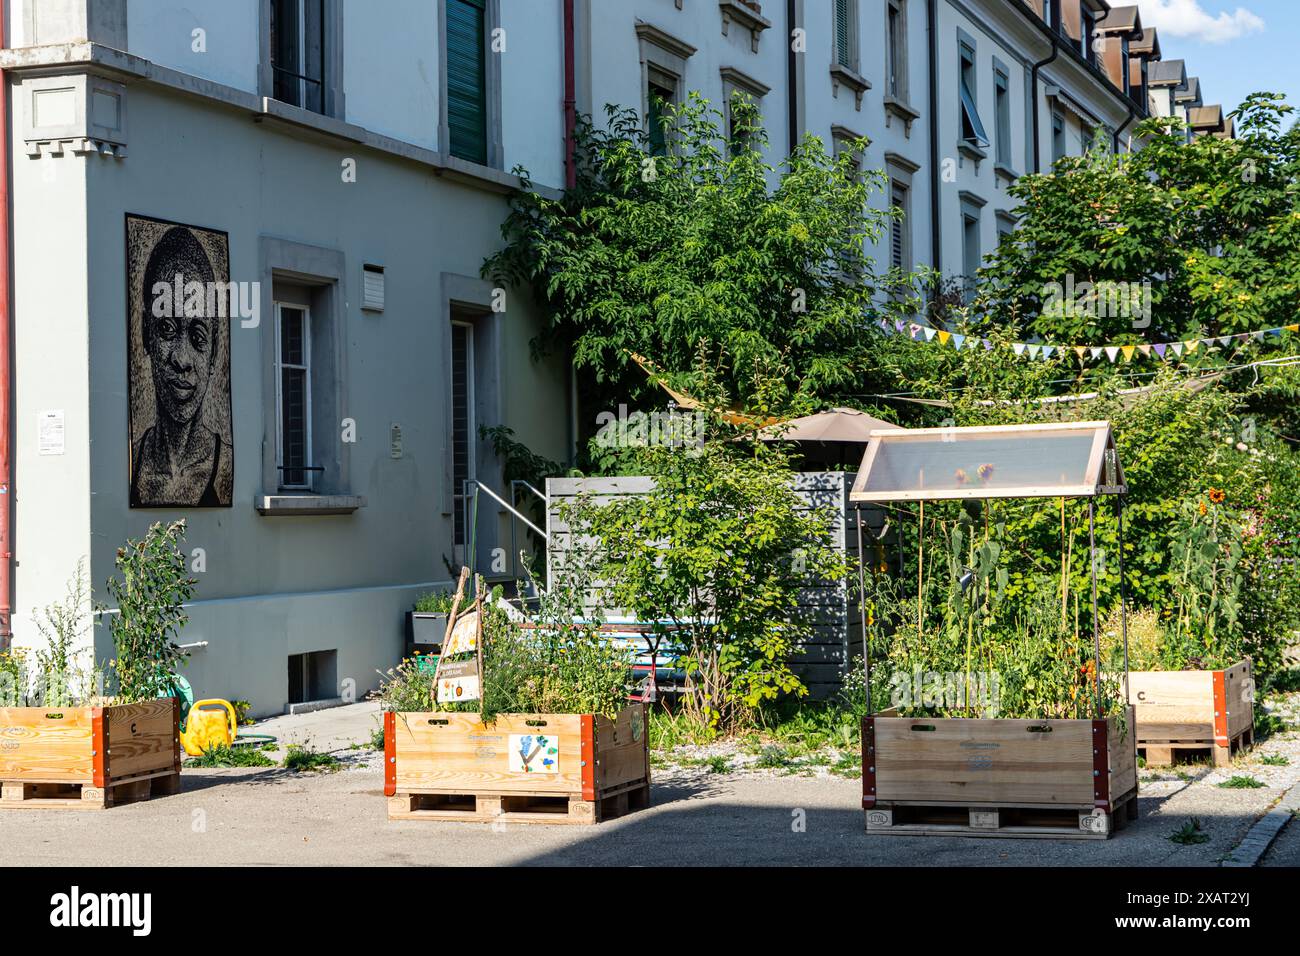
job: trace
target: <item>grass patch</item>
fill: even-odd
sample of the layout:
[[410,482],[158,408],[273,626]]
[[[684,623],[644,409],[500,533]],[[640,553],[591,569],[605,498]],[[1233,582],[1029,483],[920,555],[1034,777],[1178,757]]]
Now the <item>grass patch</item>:
[[1290,762],[1289,758],[1280,754],[1269,754],[1261,757],[1260,762],[1269,766],[1288,766]]
[[650,712],[649,727],[649,744],[651,749],[666,753],[686,745],[701,745],[715,741],[718,736],[716,732],[699,721],[694,721],[682,714],[674,714],[661,709],[655,709]]
[[188,758],[187,765],[192,767],[205,768],[273,767],[276,763],[267,757],[261,748],[249,746],[240,746],[234,747],[218,744],[206,750],[200,756]]
[[1248,775],[1235,775],[1230,778],[1217,784],[1218,787],[1226,789],[1256,789],[1265,787],[1267,785],[1252,776]]
[[1190,818],[1176,831],[1168,837],[1170,841],[1180,845],[1194,845],[1206,843],[1210,840],[1210,835],[1203,830],[1199,818]]
[[342,768],[342,764],[338,758],[331,754],[319,752],[306,745],[296,744],[289,744],[286,753],[282,766],[286,769],[297,772],[334,772]]
[[729,760],[725,756],[718,755],[710,757],[706,762],[706,765],[711,773],[718,774],[726,774],[731,772],[731,765]]

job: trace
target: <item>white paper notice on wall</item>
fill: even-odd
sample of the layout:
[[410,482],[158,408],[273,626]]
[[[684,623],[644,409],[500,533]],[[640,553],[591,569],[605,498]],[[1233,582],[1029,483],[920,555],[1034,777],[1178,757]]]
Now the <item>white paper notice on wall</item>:
[[42,456],[61,455],[65,454],[65,414],[63,410],[48,410],[39,412],[38,445],[38,454]]

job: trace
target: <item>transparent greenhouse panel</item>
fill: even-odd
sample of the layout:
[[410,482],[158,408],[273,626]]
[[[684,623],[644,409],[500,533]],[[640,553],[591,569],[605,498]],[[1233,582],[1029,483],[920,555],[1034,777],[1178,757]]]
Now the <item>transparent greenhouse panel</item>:
[[851,497],[857,501],[910,500],[958,498],[1087,496],[1116,491],[1123,480],[1114,454],[1109,424],[1092,422],[1065,425],[930,429],[873,433]]

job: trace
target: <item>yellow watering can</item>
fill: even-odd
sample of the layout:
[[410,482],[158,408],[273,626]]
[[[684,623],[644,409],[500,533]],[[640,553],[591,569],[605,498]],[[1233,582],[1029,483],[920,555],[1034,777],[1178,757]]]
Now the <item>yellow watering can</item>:
[[231,747],[238,733],[238,721],[234,706],[228,701],[220,699],[204,699],[193,704],[187,716],[184,729],[180,731],[180,741],[186,753],[191,756],[200,756],[206,751],[218,746]]

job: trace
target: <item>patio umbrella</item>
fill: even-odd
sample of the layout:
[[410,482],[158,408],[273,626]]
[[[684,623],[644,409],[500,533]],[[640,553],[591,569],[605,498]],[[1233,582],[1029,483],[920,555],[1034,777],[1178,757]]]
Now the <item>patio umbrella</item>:
[[901,427],[873,417],[856,409],[846,408],[837,408],[763,427],[758,433],[759,439],[769,441],[809,441],[866,444],[873,430],[896,429]]

